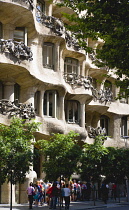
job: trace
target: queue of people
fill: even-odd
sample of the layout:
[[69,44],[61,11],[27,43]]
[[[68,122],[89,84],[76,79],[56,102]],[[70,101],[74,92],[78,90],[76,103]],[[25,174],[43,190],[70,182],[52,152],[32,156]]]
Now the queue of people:
[[[65,209],[69,209],[70,201],[81,201],[93,199],[95,198],[94,195],[96,188],[95,190],[95,185],[89,182],[82,182],[74,180],[67,183],[61,181],[61,185],[58,181],[51,183],[46,183],[41,180],[36,182],[36,184],[30,183],[30,185],[27,189],[28,199],[29,203],[29,207],[31,210],[33,205],[38,206],[46,205],[51,209],[56,209],[56,205],[63,207],[64,207],[65,204]],[[113,197],[116,201],[116,184],[114,183],[111,185],[111,189],[108,184],[102,183],[99,190],[100,192],[100,199],[105,202],[106,204],[108,199],[109,193],[110,188],[111,190],[111,198]]]

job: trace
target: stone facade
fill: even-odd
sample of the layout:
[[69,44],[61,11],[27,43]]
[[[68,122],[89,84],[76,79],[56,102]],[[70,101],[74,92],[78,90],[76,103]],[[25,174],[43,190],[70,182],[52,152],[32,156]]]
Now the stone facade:
[[[115,100],[118,90],[114,85],[115,77],[113,74],[109,79],[104,76],[109,70],[105,68],[97,68],[92,62],[94,59],[94,55],[89,55],[82,49],[79,46],[76,39],[72,36],[70,32],[65,29],[64,22],[69,23],[61,17],[61,12],[65,11],[72,13],[71,9],[65,8],[59,8],[56,4],[56,0],[51,3],[47,0],[0,0],[0,6],[1,10],[0,15],[0,123],[8,125],[10,117],[14,115],[26,119],[35,118],[35,121],[43,123],[42,124],[34,139],[49,139],[51,133],[56,132],[65,134],[72,130],[80,134],[80,141],[92,143],[95,135],[102,133],[109,136],[103,145],[108,146],[117,146],[119,147],[128,146],[128,142],[124,140],[121,136],[128,136],[128,122],[129,108],[128,101],[124,100],[123,101]],[[13,189],[13,202],[25,203],[27,199],[25,192],[29,182],[36,178],[43,178],[41,171],[41,167],[42,157],[39,161],[39,169],[34,166],[30,174],[28,174],[24,185],[16,185]],[[5,183],[2,187],[1,203],[9,203],[9,193],[10,185]],[[88,40],[89,46],[97,47],[101,40],[95,42]]]

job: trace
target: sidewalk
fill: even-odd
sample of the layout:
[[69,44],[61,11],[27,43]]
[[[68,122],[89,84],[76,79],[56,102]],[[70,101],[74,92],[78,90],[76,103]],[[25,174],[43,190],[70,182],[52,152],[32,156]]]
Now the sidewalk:
[[[81,210],[90,209],[92,210],[104,207],[109,207],[107,208],[114,207],[123,206],[128,205],[129,207],[129,202],[127,202],[127,198],[121,198],[120,201],[120,203],[118,199],[116,200],[118,201],[116,201],[109,199],[106,205],[105,203],[104,205],[103,201],[99,200],[95,201],[96,202],[92,201],[83,201],[71,202],[70,204],[70,208],[68,209],[73,210]],[[15,210],[25,210],[29,209],[29,208],[28,204],[15,204],[12,209]],[[49,207],[46,205],[41,206],[37,207],[33,206],[33,210],[49,210]],[[10,210],[10,205],[8,204],[0,204],[0,210]],[[64,206],[63,208],[62,206],[61,208],[57,206],[57,210],[65,210]]]

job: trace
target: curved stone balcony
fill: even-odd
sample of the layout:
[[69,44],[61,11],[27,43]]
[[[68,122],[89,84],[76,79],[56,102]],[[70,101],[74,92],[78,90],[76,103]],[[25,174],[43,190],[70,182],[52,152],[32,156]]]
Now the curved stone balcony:
[[0,20],[4,26],[5,25],[10,24],[15,27],[27,27],[28,29],[28,34],[33,33],[34,29],[35,31],[34,25],[33,14],[32,7],[30,3],[32,1],[16,0],[6,0],[6,2],[1,0],[0,1]]
[[34,7],[34,1],[32,0],[6,0],[6,2],[5,2],[1,0],[0,1],[0,2],[9,3],[17,4],[24,7],[28,7],[27,8],[32,10]]
[[53,32],[56,35],[64,38],[66,42],[66,45],[76,51],[82,50],[81,49],[81,48],[78,43],[74,36],[70,33],[72,32],[67,31],[65,27],[64,28],[64,23],[61,21],[62,20],[53,16],[49,16],[45,15],[37,6],[36,11],[36,18],[37,22],[41,23],[44,26],[50,29],[52,33]]

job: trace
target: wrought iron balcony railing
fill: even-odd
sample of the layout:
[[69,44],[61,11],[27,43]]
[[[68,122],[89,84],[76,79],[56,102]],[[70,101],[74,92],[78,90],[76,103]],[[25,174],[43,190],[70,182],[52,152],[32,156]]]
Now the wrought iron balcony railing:
[[35,116],[35,111],[33,107],[32,108],[32,104],[27,104],[19,103],[17,99],[13,102],[10,101],[6,99],[1,99],[0,102],[0,114],[8,116],[8,118],[10,118],[14,116],[21,117],[19,118],[25,119],[29,119],[29,120],[33,118],[35,118],[36,114]]
[[30,48],[30,47],[27,46],[23,43],[25,42],[20,42],[14,41],[11,39],[8,40],[0,39],[0,49],[1,53],[6,53],[6,52],[10,53],[18,59],[18,60],[20,64],[21,60],[27,60],[31,61],[33,60],[32,55],[33,57],[33,54]]
[[59,19],[52,16],[49,16],[45,15],[37,6],[36,11],[36,20],[40,23],[51,29],[56,35],[60,36],[64,35],[65,41],[66,39],[66,45],[67,43],[68,47],[73,47],[75,51],[76,50],[80,50],[80,47],[77,41],[72,34],[65,29],[63,22]]
[[101,103],[106,102],[104,103],[109,102],[111,102],[113,99],[113,94],[110,88],[108,87],[107,87],[102,90],[103,89],[99,90],[98,90],[93,87],[93,81],[92,77],[88,76],[89,77],[83,77],[85,76],[78,75],[75,73],[64,73],[64,78],[65,82],[73,86],[82,86],[86,89],[90,89],[92,92],[94,102],[95,101],[99,101]]

